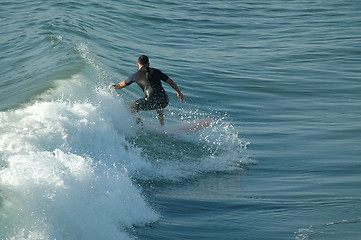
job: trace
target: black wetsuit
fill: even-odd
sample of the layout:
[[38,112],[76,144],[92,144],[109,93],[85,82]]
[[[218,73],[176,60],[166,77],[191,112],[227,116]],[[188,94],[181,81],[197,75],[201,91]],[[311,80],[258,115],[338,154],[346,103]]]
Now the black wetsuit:
[[162,86],[161,80],[165,82],[170,78],[158,69],[146,67],[142,67],[140,70],[130,75],[125,82],[127,86],[135,82],[141,87],[145,95],[145,97],[136,101],[135,102],[137,110],[150,110],[161,109],[165,108],[168,104],[169,100],[168,96]]

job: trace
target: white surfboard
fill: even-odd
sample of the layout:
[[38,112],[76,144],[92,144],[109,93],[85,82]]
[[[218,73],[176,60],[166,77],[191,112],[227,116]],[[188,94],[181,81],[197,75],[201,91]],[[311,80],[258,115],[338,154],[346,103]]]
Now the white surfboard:
[[212,118],[202,118],[204,119],[199,119],[188,122],[181,123],[170,126],[171,130],[177,133],[190,133],[197,132],[205,128],[210,126],[212,123]]
[[198,119],[186,122],[179,123],[171,125],[161,126],[156,129],[153,129],[153,132],[169,135],[175,135],[188,134],[200,131],[205,128],[209,127],[212,123],[212,118],[204,118],[202,119]]

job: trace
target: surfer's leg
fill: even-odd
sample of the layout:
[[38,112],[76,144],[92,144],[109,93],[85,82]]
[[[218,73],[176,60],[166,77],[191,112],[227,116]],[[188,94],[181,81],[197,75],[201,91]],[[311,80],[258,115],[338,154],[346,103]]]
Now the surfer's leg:
[[168,105],[169,101],[169,99],[167,95],[165,94],[163,97],[156,99],[155,108],[158,114],[158,117],[161,125],[164,126],[164,108]]
[[138,112],[137,108],[136,103],[134,100],[130,105],[130,110],[132,114],[136,114]]
[[143,110],[141,111],[148,110],[154,110],[155,108],[154,103],[147,98],[142,98],[135,101],[130,105],[131,113],[136,114],[136,120],[137,124],[140,123],[142,123],[141,119],[138,114],[137,114],[139,110]]
[[138,124],[142,123],[142,121],[140,117],[139,118],[139,114],[137,114],[138,112],[137,105],[135,101],[133,101],[130,106],[130,110],[132,114],[136,114],[136,123]]
[[160,109],[156,109],[160,123],[163,127],[164,125],[164,109],[162,108]]

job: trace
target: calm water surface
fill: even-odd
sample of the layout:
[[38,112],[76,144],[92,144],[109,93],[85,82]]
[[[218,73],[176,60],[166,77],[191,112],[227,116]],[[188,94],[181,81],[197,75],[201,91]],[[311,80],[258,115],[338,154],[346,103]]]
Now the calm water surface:
[[[136,1],[129,3],[114,1],[4,1],[0,6],[0,239],[303,239],[359,239],[361,232],[361,161],[361,109],[361,65],[361,6],[358,1],[213,1]],[[140,87],[133,85],[120,91],[110,90],[110,85],[126,79],[129,74],[137,70],[136,61],[139,54],[148,54],[153,67],[159,68],[176,81],[186,96],[186,103],[179,102],[174,91],[166,85],[171,101],[165,112],[167,125],[199,118],[212,117],[215,124],[201,132],[189,135],[171,136],[157,134],[158,121],[153,112],[143,112],[144,128],[137,127],[128,107],[133,100],[142,97]]]

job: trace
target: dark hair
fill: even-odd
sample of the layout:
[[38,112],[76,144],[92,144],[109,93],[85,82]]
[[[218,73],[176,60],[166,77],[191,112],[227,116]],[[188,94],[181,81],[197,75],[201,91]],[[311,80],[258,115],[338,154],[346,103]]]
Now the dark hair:
[[145,55],[141,55],[138,59],[138,63],[143,66],[145,66],[149,64],[149,58]]

